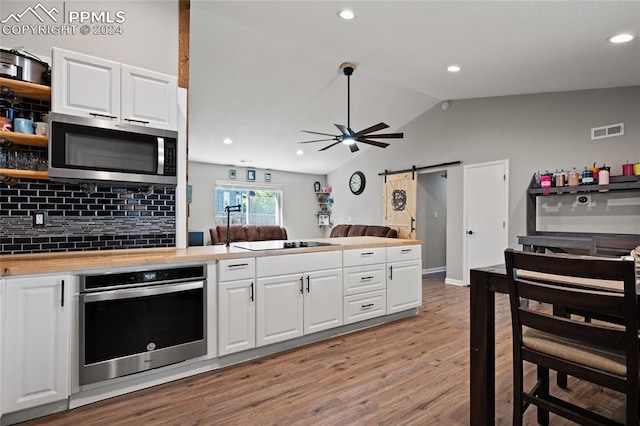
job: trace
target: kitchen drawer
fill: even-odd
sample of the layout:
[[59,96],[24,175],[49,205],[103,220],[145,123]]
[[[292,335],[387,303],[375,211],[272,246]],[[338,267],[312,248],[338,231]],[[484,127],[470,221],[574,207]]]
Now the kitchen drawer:
[[393,262],[409,260],[421,259],[421,245],[410,245],[412,246],[407,246],[387,247],[386,258],[387,256],[387,262]]
[[386,297],[385,290],[380,290],[354,295],[344,297],[344,324],[348,324],[368,319],[386,315]]
[[342,251],[337,250],[335,251],[329,251],[282,255],[261,257],[257,258],[257,276],[262,277],[300,273],[308,273],[313,271],[334,269],[342,267]]
[[346,250],[343,251],[343,266],[346,267],[375,264],[378,263],[384,263],[386,260],[385,247],[380,248],[369,248]]
[[251,279],[255,278],[255,258],[241,258],[239,259],[232,259],[220,260],[218,263],[218,282],[241,280],[244,279]]
[[379,290],[384,290],[386,287],[385,263],[380,264],[350,267],[343,269],[343,295],[345,296]]

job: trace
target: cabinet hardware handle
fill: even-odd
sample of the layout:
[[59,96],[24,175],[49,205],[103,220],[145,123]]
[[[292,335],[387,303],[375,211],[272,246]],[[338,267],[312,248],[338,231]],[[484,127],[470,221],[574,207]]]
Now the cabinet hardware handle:
[[239,267],[248,266],[248,263],[244,263],[240,264],[232,264],[227,267],[229,268],[234,268]]
[[368,303],[370,304],[361,305],[362,308],[368,308],[374,306],[374,304],[372,303]]
[[375,253],[373,252],[364,252],[360,254],[362,255],[360,256],[367,256],[372,255]]
[[145,124],[149,124],[150,122],[148,121],[132,119],[125,118],[124,120],[130,122],[140,123]]
[[310,291],[310,277],[311,276],[307,275],[307,293],[311,292]]
[[394,279],[392,278],[393,272],[393,266],[391,266],[393,265],[389,266],[389,279]]
[[303,294],[304,294],[304,287],[303,276],[301,276],[299,282],[300,280],[300,293]]
[[250,293],[250,300],[253,301],[254,301],[254,284],[255,283],[251,282],[250,287],[251,292]]
[[61,280],[61,307],[64,307],[64,300],[65,284],[65,280]]
[[375,278],[372,276],[367,276],[365,277],[361,277],[361,280],[369,280]]
[[407,253],[412,251],[412,249],[403,249],[402,248],[401,253]]
[[91,115],[95,117],[99,117],[106,118],[115,119],[118,117],[104,114],[92,113],[88,113]]

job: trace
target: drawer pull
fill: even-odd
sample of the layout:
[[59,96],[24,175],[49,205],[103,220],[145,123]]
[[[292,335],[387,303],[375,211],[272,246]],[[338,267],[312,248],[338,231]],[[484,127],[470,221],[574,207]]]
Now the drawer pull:
[[368,303],[370,304],[361,305],[361,308],[364,309],[368,309],[374,306],[374,304],[372,303]]
[[364,252],[360,254],[362,255],[360,256],[369,256],[374,255],[374,252]]
[[402,248],[401,253],[407,253],[412,251],[412,249],[403,249]]
[[374,278],[374,276],[368,276],[364,277],[361,277],[361,280],[370,280]]
[[249,266],[249,264],[247,263],[243,263],[239,264],[234,264],[228,265],[228,268],[233,268]]

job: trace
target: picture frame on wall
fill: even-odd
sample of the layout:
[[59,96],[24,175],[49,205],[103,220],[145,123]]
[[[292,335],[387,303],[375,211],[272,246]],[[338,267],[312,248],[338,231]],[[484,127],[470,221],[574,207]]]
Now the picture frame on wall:
[[236,179],[237,175],[237,173],[236,169],[229,169],[229,178],[232,179]]
[[247,172],[247,180],[250,181],[255,181],[256,179],[256,171],[252,169],[248,169]]
[[330,225],[330,215],[328,214],[319,214],[318,217],[318,225],[321,226],[326,226]]
[[271,173],[269,172],[265,172],[265,182],[270,182],[271,180]]

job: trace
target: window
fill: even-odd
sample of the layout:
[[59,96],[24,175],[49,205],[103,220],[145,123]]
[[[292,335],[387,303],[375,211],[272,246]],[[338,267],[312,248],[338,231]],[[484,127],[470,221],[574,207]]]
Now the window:
[[229,212],[230,225],[282,225],[282,203],[283,193],[281,185],[264,185],[242,184],[226,181],[217,181],[215,188],[215,225],[227,225],[227,213],[224,207],[240,205],[240,212]]

